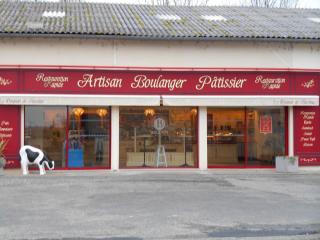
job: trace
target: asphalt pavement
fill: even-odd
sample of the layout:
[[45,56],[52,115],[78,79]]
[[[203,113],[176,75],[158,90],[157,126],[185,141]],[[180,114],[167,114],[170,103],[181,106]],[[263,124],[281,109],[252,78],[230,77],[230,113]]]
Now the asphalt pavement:
[[5,170],[0,176],[0,239],[59,239],[68,240],[77,239],[134,240],[157,239],[223,239],[296,240],[305,239],[320,240],[320,171],[301,171],[297,173],[276,173],[274,169],[261,169],[235,170],[213,169],[208,171],[192,170],[140,170],[130,170],[114,172],[102,170],[88,171],[53,171],[44,176],[39,176],[38,171],[31,172],[30,176],[21,176],[20,170]]

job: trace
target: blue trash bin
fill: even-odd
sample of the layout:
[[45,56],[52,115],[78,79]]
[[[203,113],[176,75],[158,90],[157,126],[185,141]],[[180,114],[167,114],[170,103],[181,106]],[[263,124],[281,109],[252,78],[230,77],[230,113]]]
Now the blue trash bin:
[[83,156],[83,149],[69,149],[68,152],[68,167],[84,167]]

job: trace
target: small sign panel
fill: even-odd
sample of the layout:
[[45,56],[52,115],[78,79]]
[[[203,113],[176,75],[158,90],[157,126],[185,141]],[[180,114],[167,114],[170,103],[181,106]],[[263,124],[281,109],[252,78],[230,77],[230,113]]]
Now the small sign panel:
[[154,128],[159,131],[163,130],[165,127],[165,120],[161,118],[156,118],[154,121]]
[[268,115],[263,115],[265,116],[260,116],[260,133],[267,134],[272,133],[272,116]]

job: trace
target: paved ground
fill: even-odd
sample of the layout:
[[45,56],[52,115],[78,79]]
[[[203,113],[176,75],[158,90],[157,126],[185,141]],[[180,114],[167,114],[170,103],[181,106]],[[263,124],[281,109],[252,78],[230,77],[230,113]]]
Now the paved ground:
[[37,171],[26,177],[20,176],[20,171],[5,171],[5,175],[0,176],[0,239],[95,239],[118,240],[167,239],[249,239],[278,240],[305,239],[320,240],[320,171],[302,172],[295,174],[280,174],[270,170],[211,170],[206,172],[196,171],[123,171],[119,172],[93,171],[54,171],[44,176],[39,176]]

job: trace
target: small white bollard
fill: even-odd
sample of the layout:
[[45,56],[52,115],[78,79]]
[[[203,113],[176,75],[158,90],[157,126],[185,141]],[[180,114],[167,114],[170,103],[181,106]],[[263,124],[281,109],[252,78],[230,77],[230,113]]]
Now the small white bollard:
[[296,156],[277,156],[276,159],[276,171],[279,172],[298,172],[299,170],[298,157]]

